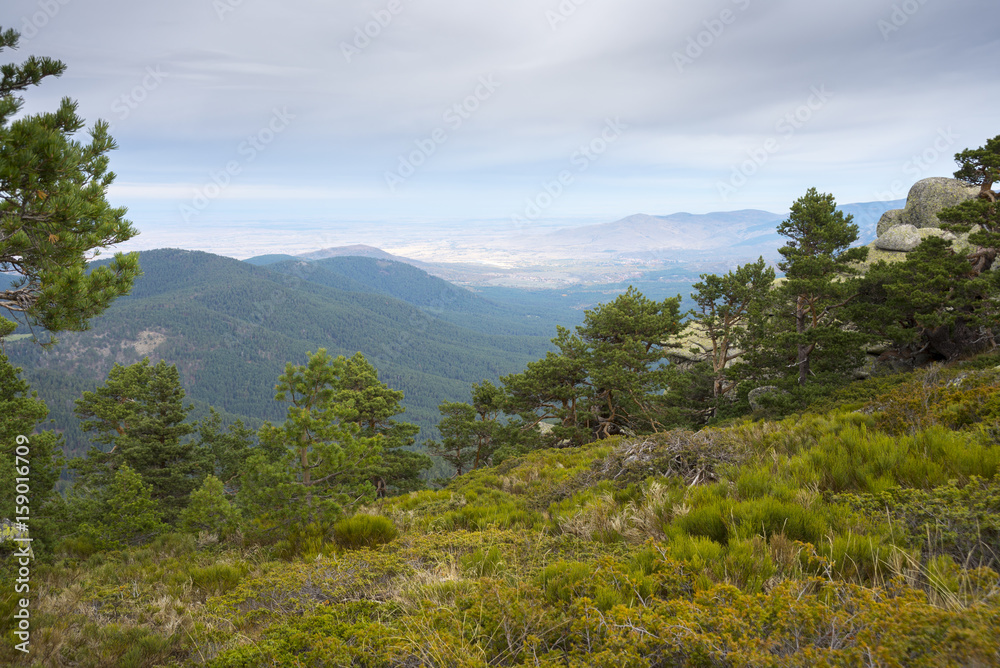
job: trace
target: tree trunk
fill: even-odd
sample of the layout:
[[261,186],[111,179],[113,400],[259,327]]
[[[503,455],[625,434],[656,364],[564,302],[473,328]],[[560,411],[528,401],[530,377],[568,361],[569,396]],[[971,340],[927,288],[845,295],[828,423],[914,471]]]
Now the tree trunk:
[[[813,347],[800,342],[797,347],[798,381],[799,386],[805,386],[809,373],[809,357]],[[803,305],[804,297],[797,297],[796,320],[796,330],[798,334],[802,335],[807,331],[806,322],[807,312]]]

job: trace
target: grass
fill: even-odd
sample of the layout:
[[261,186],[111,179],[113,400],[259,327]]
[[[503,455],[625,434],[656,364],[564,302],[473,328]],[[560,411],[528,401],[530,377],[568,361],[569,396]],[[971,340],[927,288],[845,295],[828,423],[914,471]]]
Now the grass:
[[582,448],[539,451],[458,478],[446,489],[394,497],[344,520],[300,556],[242,543],[238,534],[212,542],[170,533],[147,545],[108,553],[73,550],[34,570],[32,655],[20,657],[7,642],[0,650],[3,665],[242,667],[300,665],[414,666],[774,665],[895,665],[997,665],[1000,661],[1000,565],[995,547],[1000,537],[1000,481],[993,409],[999,398],[994,368],[961,368],[860,385],[828,405],[778,422],[738,422],[726,427],[599,442]]

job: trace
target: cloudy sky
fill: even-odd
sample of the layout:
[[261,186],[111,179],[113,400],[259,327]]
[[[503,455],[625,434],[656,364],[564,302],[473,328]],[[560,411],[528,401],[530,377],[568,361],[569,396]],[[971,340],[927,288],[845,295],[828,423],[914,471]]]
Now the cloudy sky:
[[111,160],[118,179],[109,199],[130,208],[130,216],[147,239],[140,247],[201,244],[209,230],[228,229],[232,255],[241,254],[240,241],[304,228],[329,230],[324,245],[372,240],[372,234],[404,225],[414,234],[467,220],[496,226],[609,221],[635,213],[705,212],[754,208],[782,212],[812,185],[846,203],[902,198],[917,179],[952,174],[954,153],[1000,133],[1000,91],[994,69],[1000,52],[993,2],[985,0],[712,0],[697,3],[668,0],[337,0],[173,0],[167,3],[126,0],[4,0],[0,25],[21,30],[21,48],[0,54],[0,62],[13,62],[32,54],[58,57],[70,67],[65,75],[27,93],[26,111],[51,110],[61,96],[78,99],[82,116],[109,120],[120,147]]

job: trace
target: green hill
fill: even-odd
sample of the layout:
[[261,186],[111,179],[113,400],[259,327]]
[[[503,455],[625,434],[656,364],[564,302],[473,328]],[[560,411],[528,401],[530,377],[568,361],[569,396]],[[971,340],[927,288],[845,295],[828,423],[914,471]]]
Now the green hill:
[[280,262],[268,265],[269,270],[337,289],[388,295],[417,307],[435,317],[481,333],[520,336],[537,336],[551,338],[555,333],[555,324],[576,324],[582,317],[581,311],[570,307],[566,302],[544,306],[533,303],[533,296],[525,291],[512,291],[502,300],[485,298],[465,288],[457,286],[411,265],[395,261],[369,257],[340,256],[309,262],[300,260]]
[[[286,362],[303,363],[307,351],[325,347],[333,354],[351,355],[360,350],[379,370],[382,381],[405,393],[406,419],[423,427],[423,437],[433,437],[438,405],[442,400],[468,400],[469,384],[523,369],[525,364],[544,355],[556,323],[550,321],[526,331],[509,326],[506,333],[490,334],[448,322],[446,316],[472,321],[476,314],[451,310],[447,301],[440,310],[418,307],[377,291],[378,286],[366,285],[320,265],[312,279],[206,253],[171,249],[141,253],[144,276],[136,282],[132,295],[120,299],[85,332],[62,334],[58,345],[46,351],[27,341],[12,341],[5,346],[13,362],[25,368],[27,378],[48,403],[58,426],[66,428],[71,453],[84,448],[73,426],[72,403],[82,389],[102,380],[115,362],[129,365],[147,355],[177,364],[190,399],[254,421],[283,419],[285,407],[273,400],[273,387]],[[413,268],[411,278],[447,291],[448,285]]]
[[259,666],[529,666],[585,668],[596,666],[922,666],[994,666],[1000,664],[1000,447],[996,433],[1000,381],[995,354],[955,368],[940,367],[856,383],[800,414],[778,421],[749,421],[695,432],[684,430],[600,441],[578,448],[543,450],[462,476],[442,490],[426,490],[382,501],[335,525],[331,536],[299,555],[278,544],[245,544],[243,534],[167,533],[142,546],[103,550],[72,536],[63,541],[51,566],[33,572],[32,584],[46,594],[32,601],[32,658],[20,656],[9,642],[0,647],[0,660],[12,665]]
[[243,261],[256,266],[264,266],[283,261],[296,259],[295,256],[284,254],[268,254],[253,257],[243,260]]

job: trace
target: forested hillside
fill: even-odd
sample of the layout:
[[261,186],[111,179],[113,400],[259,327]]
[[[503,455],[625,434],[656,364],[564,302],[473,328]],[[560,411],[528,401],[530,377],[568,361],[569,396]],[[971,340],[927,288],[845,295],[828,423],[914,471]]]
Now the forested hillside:
[[[143,272],[129,296],[118,299],[103,317],[94,319],[90,331],[60,334],[60,344],[46,351],[26,339],[5,344],[12,362],[25,368],[28,379],[52,409],[52,419],[68,433],[70,454],[80,454],[86,449],[72,417],[72,403],[83,389],[91,389],[105,377],[114,363],[131,364],[147,356],[177,364],[187,396],[203,407],[212,405],[232,417],[242,416],[251,424],[282,418],[283,408],[273,400],[275,380],[286,363],[304,361],[306,352],[325,347],[333,354],[352,355],[359,350],[379,369],[382,381],[405,393],[406,419],[425,428],[425,436],[433,437],[439,402],[467,400],[471,383],[516,371],[551,348],[546,335],[556,324],[551,320],[539,324],[540,316],[515,318],[512,308],[496,305],[407,266],[403,285],[409,286],[411,300],[425,302],[423,309],[382,292],[400,287],[400,282],[382,285],[359,281],[317,264],[313,273],[284,273],[201,252],[161,249],[140,254]],[[479,319],[488,326],[468,328],[447,321],[448,317],[475,326]]]
[[[869,380],[782,421],[742,421],[720,428],[598,441],[579,448],[542,450],[463,476],[448,486],[370,504],[333,526],[329,538],[301,545],[258,543],[222,496],[198,496],[187,527],[136,546],[100,549],[88,534],[66,528],[55,564],[35,577],[41,596],[31,619],[46,632],[32,637],[33,664],[4,643],[0,659],[14,665],[251,667],[340,665],[391,668],[418,666],[797,666],[991,666],[1000,664],[1000,495],[996,430],[1000,385],[995,354],[955,367]],[[140,515],[106,520],[135,532]]]
[[330,287],[359,292],[369,292],[391,296],[417,307],[438,318],[481,333],[517,336],[551,336],[554,324],[575,324],[581,317],[580,311],[569,307],[565,302],[556,305],[540,306],[533,304],[531,296],[522,290],[508,296],[508,303],[498,303],[436,277],[410,265],[395,261],[364,257],[341,256],[309,262],[287,261],[266,265],[269,270]]

